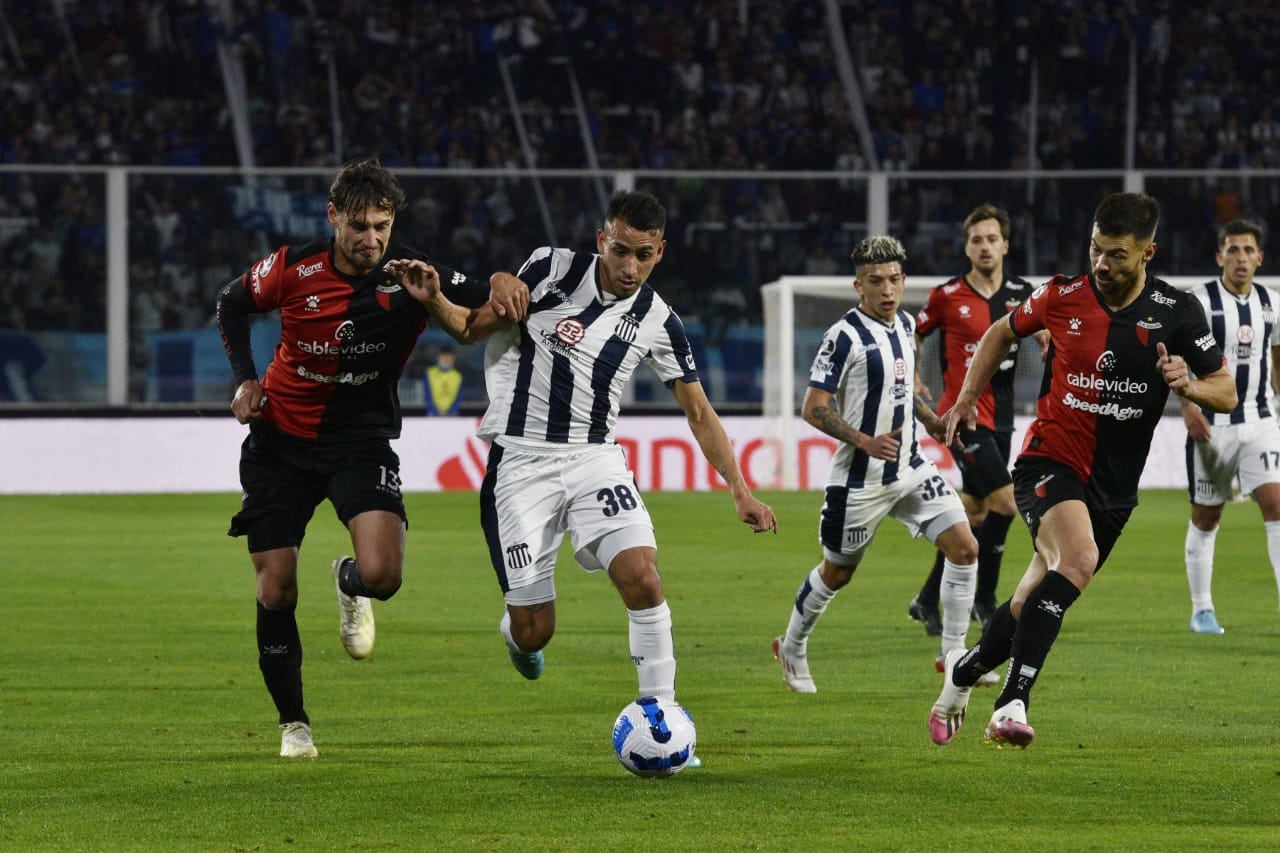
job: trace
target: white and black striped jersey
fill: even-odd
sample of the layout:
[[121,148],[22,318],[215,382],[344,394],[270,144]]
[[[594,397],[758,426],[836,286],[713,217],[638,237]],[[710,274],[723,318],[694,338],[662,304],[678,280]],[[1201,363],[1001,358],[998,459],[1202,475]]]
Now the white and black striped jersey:
[[809,386],[832,393],[836,411],[852,427],[869,436],[877,436],[901,428],[899,456],[894,462],[876,459],[848,444],[841,443],[833,460],[828,484],[857,488],[894,483],[908,469],[924,465],[916,435],[913,387],[916,359],[913,318],[908,312],[898,309],[896,322],[888,325],[855,307],[827,330],[811,367]]
[[597,278],[598,255],[544,246],[533,253],[517,273],[530,289],[530,308],[526,321],[491,336],[486,347],[485,379],[490,403],[477,434],[487,442],[504,435],[521,444],[576,445],[612,442],[623,388],[641,361],[648,363],[668,387],[675,381],[699,381],[694,359],[681,319],[646,282],[629,298],[618,299],[602,291]]
[[1213,335],[1226,359],[1226,369],[1235,379],[1238,396],[1238,406],[1229,413],[1204,412],[1211,425],[1235,424],[1257,421],[1274,416],[1270,406],[1271,386],[1271,348],[1280,344],[1275,337],[1276,310],[1278,305],[1276,292],[1254,282],[1247,296],[1238,296],[1227,289],[1219,278],[1194,287],[1190,292],[1200,302]]

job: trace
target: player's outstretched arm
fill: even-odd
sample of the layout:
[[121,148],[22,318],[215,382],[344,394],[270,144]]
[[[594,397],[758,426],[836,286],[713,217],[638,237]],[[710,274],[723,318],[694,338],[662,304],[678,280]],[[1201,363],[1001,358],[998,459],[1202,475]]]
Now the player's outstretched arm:
[[424,261],[413,259],[399,259],[388,262],[386,269],[414,298],[425,306],[440,327],[459,343],[468,344],[482,340],[497,329],[509,324],[508,320],[498,316],[492,301],[478,308],[467,308],[453,303],[443,293],[439,276],[434,267]]
[[755,532],[777,531],[777,520],[771,507],[756,498],[748,487],[736,460],[733,448],[718,416],[707,397],[701,383],[678,380],[672,386],[672,393],[686,415],[691,430],[703,454],[728,485],[739,518]]
[[970,430],[976,426],[977,414],[977,403],[982,391],[986,387],[1005,359],[1017,337],[1010,325],[1010,319],[1007,315],[992,324],[980,339],[952,408],[941,416],[945,427],[945,444],[951,445],[962,421]]

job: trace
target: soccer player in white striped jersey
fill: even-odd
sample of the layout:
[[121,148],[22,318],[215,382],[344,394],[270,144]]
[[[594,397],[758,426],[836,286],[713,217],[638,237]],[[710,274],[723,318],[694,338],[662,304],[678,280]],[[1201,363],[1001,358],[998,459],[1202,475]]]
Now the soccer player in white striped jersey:
[[[899,240],[885,235],[864,239],[851,254],[856,276],[852,284],[862,301],[827,330],[813,363],[802,412],[807,422],[840,442],[829,472],[818,531],[824,559],[800,583],[786,630],[773,644],[787,686],[798,692],[816,692],[807,661],[807,640],[836,592],[848,584],[865,555],[882,520],[889,516],[906,526],[913,536],[924,536],[944,553],[942,651],[963,648],[976,586],[977,544],[960,498],[930,461],[921,454],[916,434],[917,419],[933,434],[943,436],[941,420],[915,392],[915,321],[910,313],[900,308],[905,282],[902,263],[907,256]],[[943,735],[949,741],[948,721],[940,719]]]
[[1200,301],[1213,334],[1226,358],[1226,370],[1235,378],[1239,404],[1230,413],[1216,414],[1203,409],[1185,398],[1179,398],[1187,433],[1188,489],[1192,508],[1185,544],[1186,568],[1192,603],[1191,632],[1220,635],[1224,630],[1217,621],[1211,593],[1215,541],[1224,503],[1232,497],[1232,477],[1238,477],[1240,489],[1257,503],[1263,518],[1270,561],[1280,588],[1280,433],[1270,400],[1280,372],[1280,342],[1275,329],[1280,302],[1276,292],[1253,281],[1263,258],[1263,229],[1254,223],[1236,219],[1219,230],[1216,260],[1222,271],[1221,276],[1190,291]]
[[652,522],[614,434],[623,388],[641,362],[649,364],[671,389],[703,454],[727,484],[738,517],[755,532],[777,531],[773,509],[754,497],[738,466],[732,446],[699,381],[692,353],[679,317],[646,282],[664,254],[665,209],[647,192],[621,191],[611,198],[594,254],[544,246],[533,253],[518,272],[531,291],[528,315],[519,325],[496,315],[492,306],[471,310],[454,305],[444,298],[433,270],[421,261],[394,265],[406,288],[428,290],[430,309],[442,328],[464,344],[487,337],[486,383],[490,404],[479,428],[480,437],[492,442],[481,498],[482,525],[507,607],[499,626],[513,664],[526,679],[537,679],[543,671],[543,650],[556,627],[554,568],[563,534],[569,532],[577,563],[588,572],[606,570],[628,611],[630,652],[637,671],[639,694],[674,698],[676,670],[671,616],[657,568],[657,548]]

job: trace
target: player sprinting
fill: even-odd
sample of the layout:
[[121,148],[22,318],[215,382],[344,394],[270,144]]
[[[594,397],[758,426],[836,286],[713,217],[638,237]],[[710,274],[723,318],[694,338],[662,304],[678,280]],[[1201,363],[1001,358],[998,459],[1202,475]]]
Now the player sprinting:
[[1280,588],[1280,434],[1269,399],[1280,377],[1280,345],[1275,328],[1280,302],[1276,292],[1253,281],[1263,258],[1263,228],[1250,222],[1235,220],[1219,230],[1216,260],[1222,271],[1220,277],[1191,289],[1203,308],[1216,342],[1225,354],[1227,371],[1234,378],[1239,398],[1237,406],[1229,413],[1219,414],[1203,410],[1186,399],[1179,400],[1187,432],[1188,488],[1191,508],[1185,547],[1185,560],[1192,605],[1191,632],[1220,635],[1224,630],[1217,621],[1211,591],[1216,536],[1225,502],[1232,496],[1232,479],[1238,475],[1241,491],[1252,496],[1262,514],[1270,562]]
[[737,465],[732,446],[699,381],[694,359],[680,318],[646,281],[664,255],[665,208],[647,192],[621,191],[612,197],[593,253],[546,247],[534,251],[517,274],[531,288],[528,320],[518,325],[498,317],[490,306],[467,311],[443,296],[435,272],[420,262],[404,263],[395,272],[410,290],[423,293],[440,326],[464,344],[487,338],[486,383],[490,404],[478,433],[492,444],[481,494],[482,526],[506,605],[499,627],[513,665],[528,680],[542,676],[545,649],[556,628],[554,572],[557,552],[566,531],[570,534],[576,560],[587,572],[606,570],[627,609],[630,653],[636,669],[640,694],[675,698],[676,669],[671,616],[657,568],[657,550],[652,521],[614,434],[623,388],[643,361],[671,388],[703,453],[727,483],[737,516],[756,532],[777,530],[773,509],[754,497]]
[[975,647],[950,651],[944,660],[944,686],[928,718],[934,743],[948,744],[964,720],[970,691],[979,676],[1008,660],[1010,665],[984,736],[993,743],[1026,747],[1035,735],[1025,716],[1031,693],[1068,610],[1106,560],[1137,502],[1138,482],[1169,391],[1215,411],[1228,411],[1236,405],[1236,387],[1196,301],[1148,273],[1160,211],[1157,200],[1143,193],[1118,193],[1107,196],[1095,210],[1089,249],[1091,273],[1074,277],[1056,276],[983,335],[954,407],[943,415],[948,440],[976,420],[976,401],[1016,340],[1046,329],[1052,337],[1036,413],[1013,471],[1017,505],[1031,532],[1035,553],[1011,599],[997,609]]
[[[348,655],[359,660],[372,654],[376,632],[371,599],[388,600],[401,586],[407,519],[400,487],[399,460],[389,441],[400,433],[401,413],[396,387],[407,359],[428,321],[427,309],[383,269],[388,257],[421,256],[390,240],[396,215],[406,197],[396,178],[373,157],[344,165],[328,190],[327,219],[333,230],[331,238],[279,248],[223,288],[218,297],[218,321],[237,387],[231,407],[239,423],[251,425],[242,446],[239,470],[244,495],[228,534],[246,537],[256,577],[258,666],[277,710],[282,733],[281,756],[292,758],[317,756],[303,696],[302,647],[296,616],[299,551],[314,510],[327,498],[348,530],[355,556],[340,557],[331,564],[340,613],[339,634]],[[280,310],[282,333],[272,361],[260,381],[250,345],[250,315]],[[450,285],[457,299],[480,305],[491,291],[483,282],[450,272]],[[529,294],[518,282],[497,282],[494,293],[514,316],[523,311]]]
[[961,501],[931,461],[922,456],[916,434],[917,419],[939,436],[942,422],[914,392],[915,358],[914,318],[900,307],[906,278],[901,267],[907,256],[900,242],[890,236],[875,236],[859,242],[851,257],[855,270],[854,288],[862,301],[827,330],[812,365],[801,414],[808,423],[841,442],[830,467],[818,529],[823,558],[799,585],[785,632],[773,641],[773,653],[780,663],[785,684],[795,692],[816,693],[807,658],[809,636],[836,593],[849,583],[871,544],[880,523],[889,516],[936,545],[945,555],[942,583],[943,642],[962,649],[975,589],[977,546]]

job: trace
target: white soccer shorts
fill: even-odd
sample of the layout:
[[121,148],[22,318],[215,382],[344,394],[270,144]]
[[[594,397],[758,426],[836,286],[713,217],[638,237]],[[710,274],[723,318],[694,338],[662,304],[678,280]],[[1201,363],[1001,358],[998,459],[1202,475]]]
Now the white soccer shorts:
[[[820,539],[826,559],[836,565],[857,565],[873,540],[878,526],[888,516],[903,524],[914,538],[923,535],[932,543],[944,531],[958,523],[967,522],[967,516],[960,498],[931,461],[926,461],[893,484],[853,489],[829,485],[821,516]],[[842,497],[844,505],[841,515],[839,503]]]
[[554,565],[565,531],[569,532],[576,560],[586,572],[605,570],[620,551],[635,547],[657,547],[652,521],[620,447],[611,444],[580,447],[557,447],[544,451],[503,444],[501,460],[497,467],[491,508],[485,505],[481,513],[495,525],[498,547],[494,549],[493,530],[485,527],[495,565],[508,604],[529,605],[554,600]]
[[1193,503],[1204,506],[1221,506],[1233,497],[1232,480],[1238,476],[1240,489],[1243,494],[1251,494],[1256,487],[1269,483],[1280,483],[1280,428],[1274,418],[1260,421],[1211,427],[1210,441],[1203,443],[1194,443],[1188,471]]

